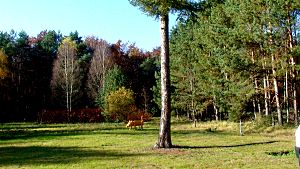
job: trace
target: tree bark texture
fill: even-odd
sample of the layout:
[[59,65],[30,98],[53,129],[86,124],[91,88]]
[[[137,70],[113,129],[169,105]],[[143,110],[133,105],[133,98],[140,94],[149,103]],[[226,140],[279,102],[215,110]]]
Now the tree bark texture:
[[171,116],[170,83],[170,78],[169,57],[169,34],[168,30],[169,20],[168,14],[165,15],[161,15],[160,17],[161,35],[161,105],[161,112],[160,127],[158,140],[156,144],[157,149],[158,148],[170,148],[172,147],[171,138],[171,131],[170,126]]
[[[295,69],[296,62],[296,58],[293,57],[293,55],[290,59],[290,62],[292,66],[291,77],[292,75],[292,87],[293,103],[295,119],[295,125],[298,126],[298,111],[297,94],[297,88],[296,81],[297,73]],[[288,28],[288,47],[292,52],[293,46],[293,36],[291,24],[291,16],[289,15],[287,20],[289,25]]]
[[[275,55],[273,52],[271,55],[272,66],[273,82],[274,87],[275,97],[277,112],[278,123],[279,125],[283,125],[282,116],[281,106],[280,105],[279,92],[277,79],[277,75],[275,63],[276,59],[275,61]],[[273,45],[273,38],[272,36],[273,32],[273,28],[271,22],[269,22],[270,39],[270,45]]]
[[[264,94],[265,98],[264,96],[265,108],[265,115],[268,116],[269,114],[269,103],[268,105],[269,101],[268,93],[269,91],[268,92],[267,79],[269,78],[264,77],[263,79],[264,87]],[[265,76],[267,76],[266,74]]]

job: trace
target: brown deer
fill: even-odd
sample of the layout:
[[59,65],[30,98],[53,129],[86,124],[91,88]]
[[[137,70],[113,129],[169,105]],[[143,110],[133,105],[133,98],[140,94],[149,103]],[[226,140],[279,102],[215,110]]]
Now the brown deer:
[[143,116],[141,116],[141,120],[129,120],[126,126],[128,128],[129,126],[131,130],[133,126],[136,128],[136,126],[140,126],[141,129],[143,129],[144,121],[143,120]]

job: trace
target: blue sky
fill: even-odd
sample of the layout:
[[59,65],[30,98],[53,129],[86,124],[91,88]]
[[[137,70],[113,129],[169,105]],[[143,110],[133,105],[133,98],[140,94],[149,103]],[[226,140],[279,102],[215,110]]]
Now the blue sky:
[[[137,46],[145,50],[150,50],[160,45],[160,41],[159,22],[143,13],[136,7],[131,6],[128,0],[2,0],[1,3],[0,26],[0,31],[6,31],[8,32],[13,29],[18,32],[22,30],[26,31],[30,36],[36,36],[41,30],[60,30],[63,35],[67,35],[72,31],[78,30],[80,36],[85,37],[91,35],[107,40],[110,43],[114,43],[119,39],[125,42],[136,43]],[[176,16],[170,16],[170,28],[176,24]]]

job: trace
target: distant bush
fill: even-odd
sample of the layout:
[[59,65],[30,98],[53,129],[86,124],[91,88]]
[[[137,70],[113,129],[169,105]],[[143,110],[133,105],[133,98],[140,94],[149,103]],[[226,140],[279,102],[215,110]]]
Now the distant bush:
[[103,117],[102,117],[100,109],[96,108],[89,108],[85,109],[79,109],[71,112],[70,115],[70,122],[75,122],[88,123],[92,123],[99,122],[103,121]]
[[56,111],[50,110],[42,110],[42,112],[39,112],[38,115],[38,122],[41,123],[63,123],[67,122],[68,118],[68,114],[66,110],[54,110]]
[[131,114],[137,111],[135,104],[134,94],[132,90],[128,89],[124,88],[126,87],[122,87],[117,90],[110,93],[106,96],[106,100],[107,106],[105,110],[105,114],[113,120],[118,121],[126,121],[126,118]]
[[92,123],[99,122],[103,121],[103,118],[101,114],[101,110],[97,108],[87,108],[85,109],[79,109],[73,110],[70,112],[69,112],[65,110],[44,110],[40,113],[38,115],[38,121],[41,123],[69,123],[67,122],[76,123]]
[[269,116],[257,116],[256,120],[255,121],[255,129],[264,128],[266,128],[272,126],[272,118]]

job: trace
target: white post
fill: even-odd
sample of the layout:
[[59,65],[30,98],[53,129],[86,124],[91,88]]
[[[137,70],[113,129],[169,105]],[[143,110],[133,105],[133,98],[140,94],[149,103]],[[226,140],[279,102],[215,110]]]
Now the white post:
[[242,120],[240,118],[240,124],[239,122],[240,126],[239,124],[240,128],[240,136],[241,136],[245,135],[243,133],[242,124]]

